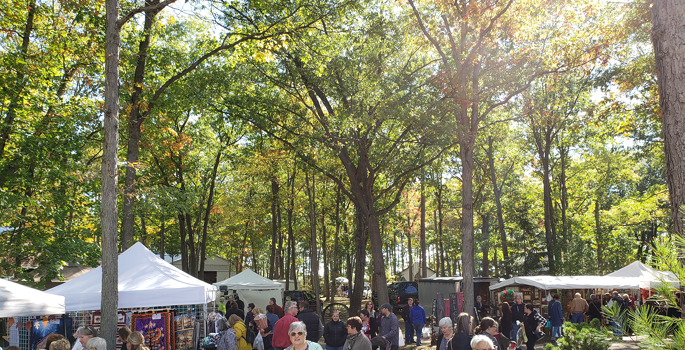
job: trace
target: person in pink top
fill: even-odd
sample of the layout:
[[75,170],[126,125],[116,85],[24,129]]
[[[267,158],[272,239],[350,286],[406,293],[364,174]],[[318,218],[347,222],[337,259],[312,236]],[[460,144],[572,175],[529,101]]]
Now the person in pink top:
[[297,303],[294,301],[287,301],[284,306],[284,316],[276,322],[274,326],[272,342],[272,347],[276,350],[282,350],[286,348],[291,345],[290,337],[288,333],[288,330],[291,323],[299,321],[295,316],[297,315],[298,311]]

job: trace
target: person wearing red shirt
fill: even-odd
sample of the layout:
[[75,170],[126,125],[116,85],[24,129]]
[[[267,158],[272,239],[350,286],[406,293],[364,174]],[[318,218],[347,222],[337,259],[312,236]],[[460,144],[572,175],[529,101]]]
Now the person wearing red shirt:
[[274,326],[273,336],[272,341],[272,345],[275,350],[282,350],[286,348],[291,345],[290,336],[289,338],[288,330],[291,323],[299,321],[295,316],[297,315],[298,311],[297,303],[294,301],[289,301],[285,303],[285,312],[283,317],[278,320]]

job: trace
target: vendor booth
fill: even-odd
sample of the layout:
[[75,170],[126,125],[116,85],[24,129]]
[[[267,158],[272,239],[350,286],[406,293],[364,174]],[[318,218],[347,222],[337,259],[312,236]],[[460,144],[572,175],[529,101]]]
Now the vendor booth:
[[[65,313],[65,297],[49,294],[20,284],[0,279],[0,330],[7,334],[0,342],[0,346],[12,345],[27,349],[30,344],[30,335],[37,339],[41,340],[48,334],[53,331],[63,334],[67,331],[61,315]],[[37,327],[33,326],[35,322]]]
[[667,271],[659,271],[648,266],[639,261],[634,261],[634,262],[620,269],[606,275],[605,277],[615,277],[635,279],[638,281],[639,287],[647,289],[657,287],[663,283],[667,283],[675,288],[679,288],[680,286],[678,278],[672,273]]
[[65,313],[65,299],[63,296],[55,295],[44,292],[16,283],[0,279],[0,318],[10,317],[25,316],[60,315]]
[[232,277],[214,284],[223,290],[235,291],[240,299],[247,305],[250,303],[254,303],[256,307],[264,309],[272,297],[279,301],[283,299],[283,292],[284,286],[280,283],[261,276],[249,269],[247,269]]
[[[213,322],[207,322],[207,304],[213,302],[216,296],[216,287],[199,280],[169,264],[150,251],[141,243],[137,243],[118,256],[118,289],[119,327],[126,325],[133,330],[143,332],[148,348],[162,350],[187,350],[195,348],[200,335],[206,332],[208,326],[213,328]],[[102,268],[99,267],[71,281],[46,291],[51,294],[63,296],[66,301],[66,310],[73,320],[72,326],[74,330],[79,326],[91,325],[97,328],[100,323],[100,308],[102,284]]]

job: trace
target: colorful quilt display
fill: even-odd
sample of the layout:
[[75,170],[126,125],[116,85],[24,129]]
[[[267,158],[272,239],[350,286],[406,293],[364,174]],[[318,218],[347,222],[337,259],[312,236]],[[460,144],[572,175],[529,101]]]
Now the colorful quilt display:
[[189,350],[193,349],[193,336],[195,324],[195,315],[191,313],[180,315],[175,316],[175,330],[176,350]]
[[30,336],[30,350],[39,349],[42,347],[44,348],[47,336],[54,334],[66,335],[64,331],[66,321],[66,328],[71,329],[71,319],[67,318],[66,320],[59,317],[52,317],[47,317],[37,318],[31,321]]
[[131,315],[131,330],[141,332],[145,340],[146,346],[151,350],[175,350],[174,324],[174,313],[171,311],[166,311],[162,312],[151,312]]

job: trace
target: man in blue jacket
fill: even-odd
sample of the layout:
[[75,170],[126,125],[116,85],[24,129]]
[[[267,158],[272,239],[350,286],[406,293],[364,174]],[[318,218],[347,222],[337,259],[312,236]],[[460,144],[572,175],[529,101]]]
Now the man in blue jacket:
[[417,347],[421,345],[422,329],[426,322],[426,316],[424,308],[420,304],[418,299],[414,299],[414,306],[410,310],[409,315],[414,331],[416,335],[416,345]]

